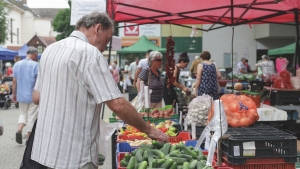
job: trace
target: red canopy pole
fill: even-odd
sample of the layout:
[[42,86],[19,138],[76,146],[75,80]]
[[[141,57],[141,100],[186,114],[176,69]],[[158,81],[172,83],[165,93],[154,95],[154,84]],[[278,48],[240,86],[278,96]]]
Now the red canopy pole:
[[299,23],[298,19],[299,19],[298,13],[298,9],[296,9],[298,8],[294,9],[295,18],[296,30],[296,41],[295,46],[296,44],[295,48],[294,63],[294,75],[296,75],[296,70],[297,64],[298,64],[300,59],[299,58]]

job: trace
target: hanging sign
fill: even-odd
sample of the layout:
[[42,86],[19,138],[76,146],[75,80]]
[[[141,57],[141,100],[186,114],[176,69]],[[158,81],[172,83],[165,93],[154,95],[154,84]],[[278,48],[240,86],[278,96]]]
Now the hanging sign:
[[[123,23],[119,23],[119,26],[126,26],[124,27],[119,28],[119,35],[120,37],[137,36],[142,36],[144,35],[148,37],[149,36],[153,36],[160,37],[161,35],[161,25],[159,24],[150,24],[140,25],[136,25],[136,23],[130,23],[127,22]],[[131,25],[133,26],[130,26]]]

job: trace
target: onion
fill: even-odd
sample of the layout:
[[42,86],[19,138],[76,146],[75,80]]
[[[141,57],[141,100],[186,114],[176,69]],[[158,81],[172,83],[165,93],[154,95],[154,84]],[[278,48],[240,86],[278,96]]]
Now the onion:
[[234,88],[234,89],[239,91],[242,90],[243,86],[241,83],[235,83]]
[[171,124],[173,122],[170,120],[165,120],[166,125],[167,124]]

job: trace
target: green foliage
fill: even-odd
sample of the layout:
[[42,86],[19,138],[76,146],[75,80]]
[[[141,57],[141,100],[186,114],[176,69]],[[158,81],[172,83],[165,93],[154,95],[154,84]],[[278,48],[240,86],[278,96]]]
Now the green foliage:
[[8,20],[7,18],[9,13],[11,9],[11,8],[4,0],[0,0],[0,44],[4,44],[8,38],[9,31],[8,26],[9,26],[8,24]]
[[[53,21],[52,25],[54,29],[54,31],[56,31],[61,34],[57,35],[56,40],[58,41],[67,37],[73,32],[75,28],[74,26],[70,26],[70,24],[71,10],[69,9],[63,9],[62,11],[61,9],[55,17]],[[71,9],[71,4],[71,3],[69,0],[69,5]]]

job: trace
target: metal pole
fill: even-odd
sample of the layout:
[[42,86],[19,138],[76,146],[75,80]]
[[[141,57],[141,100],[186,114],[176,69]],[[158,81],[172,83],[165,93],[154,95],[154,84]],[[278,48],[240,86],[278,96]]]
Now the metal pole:
[[[108,60],[108,64],[110,64],[111,57],[111,53],[112,43],[113,36],[112,35],[109,45],[109,49]],[[114,7],[113,0],[109,1],[111,2],[111,17],[113,18],[111,18],[113,21],[114,23]],[[107,0],[106,2],[108,2]]]
[[295,44],[295,48],[294,63],[294,75],[296,75],[296,70],[297,64],[298,64],[300,59],[299,58],[299,23],[298,19],[299,19],[298,13],[298,9],[294,9],[295,18],[296,28],[296,36],[295,40],[296,40]]

